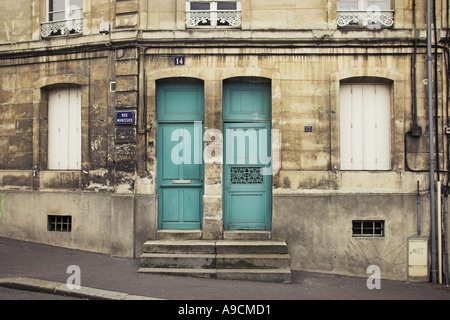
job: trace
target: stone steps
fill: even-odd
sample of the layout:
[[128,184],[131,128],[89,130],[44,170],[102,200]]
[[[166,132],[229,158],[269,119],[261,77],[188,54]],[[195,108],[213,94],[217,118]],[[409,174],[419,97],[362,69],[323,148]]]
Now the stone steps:
[[216,254],[216,268],[221,269],[255,269],[262,268],[260,269],[281,268],[289,268],[290,258],[288,254]]
[[289,283],[291,278],[290,263],[290,257],[287,250],[287,246],[284,241],[262,240],[189,240],[178,241],[170,240],[152,240],[144,243],[144,252],[141,256],[141,267],[137,272],[146,273],[185,276],[237,280],[263,281]]
[[215,254],[196,254],[174,253],[143,253],[140,258],[141,260],[141,267],[152,268],[186,268],[199,269],[197,268],[208,269],[215,268]]
[[216,253],[220,254],[221,253],[252,254],[288,254],[286,243],[284,241],[264,240],[224,240],[222,241],[217,241],[216,246]]
[[191,254],[215,254],[215,245],[216,241],[200,240],[185,240],[181,241],[167,240],[156,240],[152,241],[145,241],[143,248],[144,253],[168,253]]

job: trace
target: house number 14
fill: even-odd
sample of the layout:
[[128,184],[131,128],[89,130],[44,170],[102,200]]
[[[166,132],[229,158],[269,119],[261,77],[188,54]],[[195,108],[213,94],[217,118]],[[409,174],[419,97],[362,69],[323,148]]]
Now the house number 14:
[[176,66],[180,66],[185,64],[185,57],[183,56],[178,56],[174,58],[174,63]]

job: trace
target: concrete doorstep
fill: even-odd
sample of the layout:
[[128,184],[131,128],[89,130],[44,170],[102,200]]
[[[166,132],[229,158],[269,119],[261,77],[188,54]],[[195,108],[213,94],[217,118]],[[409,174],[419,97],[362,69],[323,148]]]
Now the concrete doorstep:
[[23,290],[46,293],[58,295],[75,297],[88,300],[162,300],[155,298],[147,297],[118,292],[87,287],[80,286],[79,288],[69,289],[66,283],[62,283],[24,277],[16,277],[12,278],[0,278],[0,286],[14,289]]
[[150,240],[144,243],[144,252],[141,256],[141,267],[137,272],[142,273],[147,273],[206,278],[216,279],[260,281],[282,283],[291,283],[290,258],[285,241],[263,240]]

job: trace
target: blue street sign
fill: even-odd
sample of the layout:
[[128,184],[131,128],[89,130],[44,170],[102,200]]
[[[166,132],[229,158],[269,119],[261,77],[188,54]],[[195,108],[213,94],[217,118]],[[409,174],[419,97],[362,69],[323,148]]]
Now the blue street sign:
[[127,125],[134,124],[135,119],[135,115],[134,111],[119,111],[121,112],[116,112],[116,124],[121,125]]

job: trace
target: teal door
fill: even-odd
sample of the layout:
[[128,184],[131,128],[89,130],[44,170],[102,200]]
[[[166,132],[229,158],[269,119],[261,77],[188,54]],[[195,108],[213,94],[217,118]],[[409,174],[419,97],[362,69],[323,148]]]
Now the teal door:
[[157,86],[157,111],[158,119],[157,142],[157,189],[158,195],[159,229],[202,229],[202,202],[204,190],[203,183],[203,165],[202,154],[203,110],[204,106],[203,85],[195,83],[164,83]]
[[224,87],[224,160],[223,170],[224,192],[223,206],[224,212],[224,230],[271,230],[271,194],[272,176],[262,169],[269,171],[271,163],[271,149],[270,120],[271,116],[270,97],[270,84],[262,83],[227,83]]

